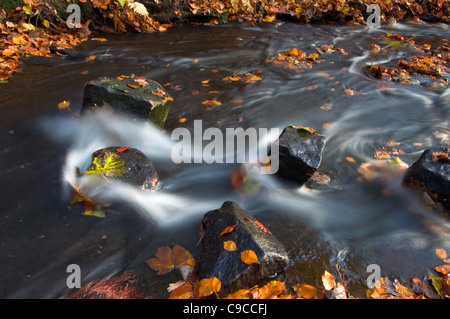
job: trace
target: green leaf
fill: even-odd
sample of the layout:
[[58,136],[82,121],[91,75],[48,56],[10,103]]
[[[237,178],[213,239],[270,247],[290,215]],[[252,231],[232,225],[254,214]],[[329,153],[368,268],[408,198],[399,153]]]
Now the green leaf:
[[83,175],[90,174],[99,174],[103,175],[116,177],[120,176],[128,170],[127,168],[123,168],[124,163],[117,154],[107,151],[102,156],[98,156],[94,158],[91,167],[83,173]]
[[118,1],[123,7],[125,4],[126,0],[118,0]]
[[431,278],[432,284],[435,289],[441,298],[443,298],[442,291],[443,293],[443,289],[442,284],[440,278],[439,278],[435,276],[431,273],[429,273]]

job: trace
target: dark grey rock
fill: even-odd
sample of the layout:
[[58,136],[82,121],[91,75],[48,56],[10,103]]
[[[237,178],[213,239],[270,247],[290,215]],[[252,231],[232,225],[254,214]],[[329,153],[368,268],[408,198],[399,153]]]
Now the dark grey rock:
[[[284,269],[287,265],[289,260],[283,245],[269,232],[264,230],[255,223],[256,219],[232,201],[226,201],[221,208],[206,213],[202,222],[204,233],[200,243],[200,252],[196,264],[196,271],[199,279],[216,277],[220,280],[222,285],[218,295],[223,296],[239,289],[251,287],[260,281],[276,274]],[[241,260],[241,252],[252,249],[258,257],[258,262],[247,265]],[[234,241],[237,247],[236,251],[228,251],[224,249],[224,242],[230,240]],[[232,232],[222,235],[223,230],[230,226],[235,226]]]
[[[105,162],[107,158],[111,158],[119,164],[114,166],[114,169],[103,173],[108,180],[114,181],[118,181],[132,185],[148,191],[156,190],[156,187],[159,180],[159,176],[150,159],[145,154],[138,150],[133,148],[108,147],[106,148],[95,151],[92,156],[92,163],[88,169],[83,173],[83,175],[95,173],[97,167],[105,167]],[[99,164],[95,164],[96,158]]]
[[279,136],[279,167],[277,175],[285,179],[293,181],[302,185],[314,174],[321,164],[322,158],[322,153],[325,146],[325,136],[315,133],[311,133],[303,129],[299,129],[293,126],[287,126]]
[[404,185],[410,186],[425,190],[432,199],[443,206],[445,210],[450,211],[450,163],[447,156],[447,160],[443,155],[440,160],[436,155],[439,152],[444,152],[444,154],[450,155],[450,149],[446,147],[438,147],[425,150],[417,161],[409,167],[405,174],[403,181]]
[[[165,90],[163,86],[156,82],[151,80],[147,80],[147,85],[141,86],[131,78],[123,78],[123,80],[117,80],[116,78],[102,77],[95,80],[87,82],[85,85],[82,113],[93,109],[110,106],[114,112],[128,117],[135,118],[148,119],[154,123],[157,127],[163,127],[168,115],[171,103],[169,94]],[[128,85],[138,86],[137,90]]]

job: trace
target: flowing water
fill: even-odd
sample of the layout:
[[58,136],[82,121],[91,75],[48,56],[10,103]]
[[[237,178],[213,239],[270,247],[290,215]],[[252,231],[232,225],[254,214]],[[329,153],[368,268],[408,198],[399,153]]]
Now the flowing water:
[[[448,25],[396,25],[395,29],[368,29],[362,26],[310,25],[281,23],[261,26],[230,25],[218,26],[176,26],[163,33],[110,35],[107,42],[90,41],[78,46],[67,58],[28,59],[22,71],[1,87],[1,171],[0,296],[20,298],[61,298],[71,292],[66,285],[68,264],[80,265],[83,284],[111,276],[128,268],[137,270],[154,296],[165,298],[167,285],[180,279],[176,272],[160,277],[143,263],[161,246],[179,244],[196,254],[200,221],[207,211],[220,207],[225,200],[233,200],[260,220],[285,246],[291,259],[290,267],[275,277],[288,283],[320,284],[324,270],[334,271],[336,263],[343,270],[354,295],[364,297],[368,264],[379,264],[382,275],[407,281],[414,276],[421,278],[440,262],[433,251],[437,248],[449,249],[449,224],[427,208],[409,191],[401,187],[401,175],[386,174],[380,182],[363,182],[357,170],[360,164],[374,160],[373,152],[394,140],[403,153],[400,158],[410,166],[425,148],[445,143],[439,137],[450,132],[448,119],[450,112],[449,91],[375,80],[361,71],[364,65],[395,60],[402,56],[402,48],[388,48],[388,54],[374,55],[366,50],[372,42],[381,43],[380,37],[388,32],[398,32],[406,37],[415,36],[416,41],[430,43],[449,36]],[[171,159],[172,140],[169,132],[178,127],[193,128],[194,120],[202,120],[203,129],[216,126],[221,129],[239,127],[282,128],[290,124],[302,124],[326,135],[326,145],[320,171],[332,179],[327,185],[310,182],[301,188],[287,190],[271,175],[253,175],[262,188],[257,192],[241,192],[232,186],[231,177],[241,164],[174,164]],[[148,194],[127,186],[106,183],[89,189],[90,196],[119,199],[127,208],[103,218],[82,215],[68,209],[71,188],[68,181],[75,182],[74,167],[86,168],[92,152],[106,146],[128,146],[138,148],[151,158],[161,178],[162,189]],[[105,112],[77,120],[69,112],[56,108],[62,100],[71,101],[71,111],[78,115],[82,103],[84,83],[100,76],[128,75],[132,73],[165,84],[174,101],[163,133],[145,122],[125,120]],[[283,69],[266,60],[285,49],[297,47],[310,54],[321,44],[331,44],[344,49],[349,55],[336,53],[310,69],[298,71]],[[253,83],[223,81],[223,77],[239,72],[258,71],[263,80]],[[221,105],[206,106],[200,102],[215,98]],[[347,87],[361,93],[353,96],[342,93]],[[329,110],[321,109],[322,104],[330,106]],[[345,159],[352,156],[356,163]]]

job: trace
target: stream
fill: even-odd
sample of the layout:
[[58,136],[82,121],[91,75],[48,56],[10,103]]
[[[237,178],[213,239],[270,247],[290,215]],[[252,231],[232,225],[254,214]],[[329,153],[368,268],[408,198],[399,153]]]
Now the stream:
[[[450,249],[450,224],[422,204],[420,200],[401,185],[401,176],[386,175],[381,182],[362,181],[358,168],[362,163],[374,161],[374,152],[394,140],[403,154],[398,157],[411,166],[425,149],[443,143],[439,136],[449,133],[450,99],[444,99],[450,89],[433,90],[421,85],[405,85],[377,80],[362,71],[365,65],[395,60],[402,56],[402,48],[388,48],[387,54],[375,55],[367,51],[373,41],[383,46],[380,37],[390,31],[430,43],[450,36],[448,25],[398,24],[393,28],[369,29],[363,26],[304,25],[285,22],[254,26],[231,24],[216,26],[174,26],[164,33],[107,35],[108,41],[86,41],[63,57],[25,59],[23,70],[0,87],[0,166],[1,203],[0,208],[0,298],[65,298],[72,290],[66,287],[67,265],[76,264],[81,268],[82,284],[110,277],[127,269],[134,269],[148,286],[148,292],[156,298],[168,298],[167,285],[182,278],[175,272],[158,276],[143,261],[153,257],[158,247],[179,244],[196,256],[202,215],[229,200],[234,201],[264,224],[284,245],[292,261],[286,270],[274,277],[289,284],[305,283],[320,286],[323,272],[344,269],[350,292],[356,297],[365,298],[367,265],[379,264],[382,276],[409,282],[414,276],[423,279],[441,260],[434,254],[437,248]],[[176,141],[171,140],[170,132],[178,127],[193,128],[194,120],[202,120],[203,128],[277,128],[281,130],[290,124],[308,126],[327,137],[320,171],[331,178],[328,184],[309,182],[301,188],[283,189],[272,174],[257,177],[262,187],[258,192],[244,193],[232,186],[231,177],[240,163],[207,163],[175,164],[170,159],[171,150]],[[130,187],[106,185],[92,191],[100,196],[122,200],[128,209],[101,218],[83,215],[68,208],[71,188],[67,181],[74,177],[74,165],[86,169],[92,151],[109,146],[128,146],[138,148],[149,156],[160,176],[161,190],[146,195]],[[70,101],[70,109],[75,115],[80,113],[85,82],[101,77],[133,74],[162,83],[174,100],[163,132],[143,121],[131,122],[104,112],[79,120],[56,106],[63,100]],[[309,54],[322,44],[331,44],[345,50],[349,55],[334,53],[312,68],[298,71],[282,68],[266,61],[281,51],[295,47]],[[257,72],[263,80],[252,83],[222,80],[236,72]],[[220,100],[220,105],[203,105],[203,100]],[[346,87],[361,93],[351,96],[344,93]]]

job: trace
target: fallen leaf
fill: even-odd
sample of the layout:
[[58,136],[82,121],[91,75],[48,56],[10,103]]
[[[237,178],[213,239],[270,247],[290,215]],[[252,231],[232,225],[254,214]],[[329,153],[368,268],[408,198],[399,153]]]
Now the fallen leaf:
[[322,282],[324,286],[325,290],[331,290],[337,287],[336,284],[335,280],[333,275],[327,271],[326,270],[322,276]]
[[356,160],[352,157],[349,156],[347,157],[346,158],[347,161],[352,163],[356,163]]
[[231,233],[234,230],[235,226],[234,224],[233,226],[229,226],[224,229],[221,233],[219,237],[222,237],[223,235]]
[[216,100],[206,100],[201,103],[204,105],[221,105],[221,102],[220,102]]
[[444,274],[445,275],[446,275],[450,273],[450,265],[441,265],[434,268],[437,272]]
[[58,104],[58,108],[61,109],[65,109],[69,107],[70,106],[70,102],[65,100],[63,101]]
[[303,285],[294,287],[298,296],[302,299],[311,299],[315,298],[318,294],[318,289],[310,285],[305,284]]
[[256,254],[253,250],[246,250],[242,252],[241,253],[241,259],[244,263],[248,265],[254,263],[258,262],[258,258]]
[[172,250],[169,246],[165,246],[163,247],[159,247],[157,250],[156,255],[155,253],[156,258],[152,258],[145,261],[150,268],[156,271],[157,271],[157,275],[160,275],[165,274],[169,272],[173,269],[174,269],[174,265],[172,259]]
[[[133,85],[129,83],[127,83],[127,86],[133,89],[137,90],[139,87],[139,85]],[[153,91],[152,93],[154,93]]]
[[345,93],[348,95],[353,96],[355,93],[355,91],[351,89],[345,89],[344,92]]
[[130,150],[129,149],[131,148],[129,147],[120,147],[115,150],[120,153]]
[[231,252],[231,251],[235,251],[237,248],[236,244],[235,242],[230,240],[231,241],[225,241],[224,244],[224,249]]
[[439,248],[435,250],[436,255],[440,258],[443,259],[447,258],[447,253],[444,249],[440,248]]
[[179,121],[181,123],[187,122],[186,121],[187,119],[183,117],[184,118],[180,118]]
[[449,156],[446,152],[442,151],[440,152],[432,152],[431,157],[432,161],[439,161],[446,162],[450,162],[450,160]]
[[170,292],[169,299],[189,299],[193,298],[194,294],[193,293],[193,285],[188,281],[184,281],[184,280],[178,282],[174,284],[170,284],[169,286]]
[[201,279],[198,283],[198,297],[205,297],[209,296],[214,293],[216,293],[217,294],[220,290],[221,286],[221,282],[218,278],[214,277],[213,278],[209,278]]

